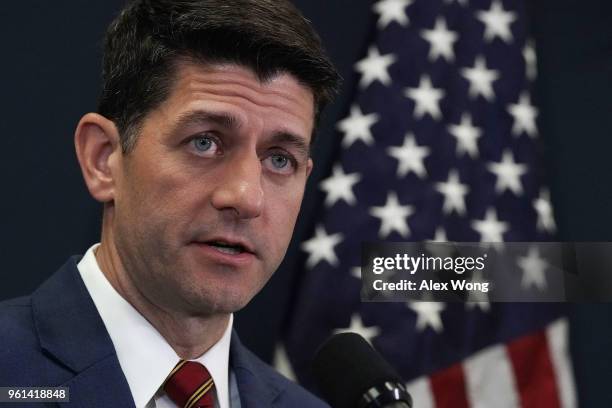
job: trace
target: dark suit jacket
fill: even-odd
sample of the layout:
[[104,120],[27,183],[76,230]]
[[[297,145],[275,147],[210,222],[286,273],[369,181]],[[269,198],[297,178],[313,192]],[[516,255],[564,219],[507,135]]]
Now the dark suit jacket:
[[[133,401],[128,384],[120,367],[112,342],[76,267],[79,257],[73,257],[30,296],[18,298],[0,303],[0,386],[69,386],[70,402],[58,406],[75,407],[134,407]],[[327,405],[299,386],[282,377],[243,346],[233,332],[230,351],[230,364],[236,376],[242,408],[271,407],[327,407]],[[23,408],[29,404],[18,404]]]

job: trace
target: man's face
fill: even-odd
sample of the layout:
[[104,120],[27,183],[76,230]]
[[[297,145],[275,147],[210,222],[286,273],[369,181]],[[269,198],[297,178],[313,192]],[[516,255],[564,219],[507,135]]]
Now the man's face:
[[177,69],[175,82],[166,101],[146,116],[133,151],[120,157],[116,182],[112,222],[112,234],[128,279],[151,303],[196,315],[232,312],[244,306],[264,285],[281,262],[290,240],[303,196],[306,180],[312,167],[308,152],[314,117],[312,92],[289,74],[282,73],[265,83],[260,82],[251,70],[237,65],[204,65],[182,62]]

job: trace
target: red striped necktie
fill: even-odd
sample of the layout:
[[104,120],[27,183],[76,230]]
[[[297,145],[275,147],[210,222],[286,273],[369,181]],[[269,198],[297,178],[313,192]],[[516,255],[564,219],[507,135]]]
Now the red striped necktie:
[[214,382],[208,370],[201,364],[196,362],[181,360],[174,368],[168,376],[163,385],[163,389],[172,401],[182,408],[214,408]]

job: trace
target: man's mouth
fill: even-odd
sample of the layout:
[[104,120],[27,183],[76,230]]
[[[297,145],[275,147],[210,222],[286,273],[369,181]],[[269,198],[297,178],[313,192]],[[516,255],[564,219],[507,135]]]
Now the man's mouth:
[[192,242],[201,252],[205,256],[218,263],[232,265],[238,267],[248,265],[257,258],[257,254],[253,246],[246,240],[239,238],[233,238],[222,236],[207,237],[196,240]]
[[211,246],[220,252],[233,255],[240,254],[245,252],[249,252],[245,247],[240,244],[231,244],[226,242],[220,241],[212,241],[204,243]]

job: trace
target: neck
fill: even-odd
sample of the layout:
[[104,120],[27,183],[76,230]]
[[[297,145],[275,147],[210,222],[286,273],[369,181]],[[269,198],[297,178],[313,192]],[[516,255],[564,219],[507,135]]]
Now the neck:
[[139,289],[139,285],[131,280],[130,274],[126,273],[111,236],[108,236],[108,230],[103,227],[102,240],[95,254],[98,265],[114,289],[144,317],[150,322],[174,350],[181,359],[192,360],[198,358],[220,340],[228,326],[230,319],[230,314],[222,314],[198,316],[168,307],[144,295]]

